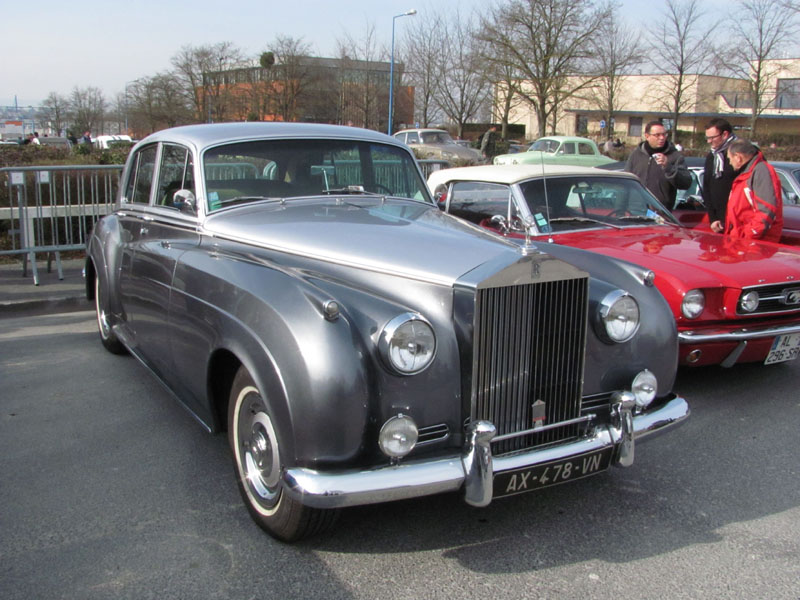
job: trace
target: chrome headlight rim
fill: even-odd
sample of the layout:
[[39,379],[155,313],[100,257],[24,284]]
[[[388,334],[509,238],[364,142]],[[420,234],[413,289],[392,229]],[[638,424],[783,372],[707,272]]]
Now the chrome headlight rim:
[[[390,320],[383,328],[379,337],[378,346],[381,357],[384,363],[393,373],[406,376],[420,373],[429,367],[436,355],[436,337],[432,326],[429,321],[418,313],[408,312],[399,315]],[[400,363],[397,357],[397,353],[393,351],[400,335],[409,323],[412,327],[422,327],[418,334],[423,337],[426,332],[430,334],[430,347],[426,356],[409,368]]]
[[760,296],[756,290],[749,290],[741,294],[738,304],[740,311],[744,313],[753,313],[757,311],[760,301]]
[[[598,305],[596,329],[599,336],[605,343],[624,343],[632,339],[637,333],[641,323],[641,315],[638,303],[634,297],[624,290],[616,289],[606,294]],[[617,318],[614,316],[621,308],[620,304],[632,302],[635,309],[635,319],[632,327],[628,328],[627,332],[621,335],[617,334],[613,331],[612,326]]]
[[705,309],[705,295],[703,290],[695,288],[686,292],[681,302],[681,313],[688,319],[696,319],[702,314]]

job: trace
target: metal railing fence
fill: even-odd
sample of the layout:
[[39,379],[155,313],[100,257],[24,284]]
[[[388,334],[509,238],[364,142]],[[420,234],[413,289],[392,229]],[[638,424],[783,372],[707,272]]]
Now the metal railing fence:
[[122,165],[98,166],[37,166],[0,168],[0,182],[5,178],[6,186],[0,189],[0,255],[22,255],[23,276],[27,276],[27,269],[29,261],[35,286],[39,283],[36,261],[36,253],[47,253],[49,272],[52,259],[55,258],[59,279],[63,279],[60,252],[75,250],[84,250],[93,225],[99,218],[113,210],[122,169]]

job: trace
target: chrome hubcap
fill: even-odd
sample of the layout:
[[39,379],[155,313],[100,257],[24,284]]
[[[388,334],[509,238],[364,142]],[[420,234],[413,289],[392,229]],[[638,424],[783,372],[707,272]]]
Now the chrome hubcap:
[[244,424],[242,443],[245,477],[254,493],[262,499],[268,502],[272,501],[277,497],[280,469],[279,455],[277,443],[271,421],[266,413],[259,411],[252,415],[249,426]]

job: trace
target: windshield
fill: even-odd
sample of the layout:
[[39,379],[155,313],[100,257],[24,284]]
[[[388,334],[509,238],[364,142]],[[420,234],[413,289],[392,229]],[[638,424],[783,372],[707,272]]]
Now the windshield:
[[449,144],[453,143],[451,136],[447,132],[441,131],[436,131],[434,132],[421,132],[422,143],[427,144]]
[[528,151],[540,151],[548,153],[555,153],[561,143],[556,140],[548,139],[540,139],[533,143],[528,149]]
[[266,198],[286,198],[325,194],[380,194],[425,201],[429,201],[427,189],[410,154],[398,147],[352,140],[289,140],[262,140],[234,143],[210,148],[203,155],[203,170],[209,212],[231,205],[257,201]]
[[546,179],[546,202],[545,197],[545,179],[536,179],[521,183],[520,187],[539,233],[558,233],[601,226],[620,227],[650,224],[678,223],[668,210],[655,199],[641,184],[638,180],[616,177],[588,176],[571,176]]

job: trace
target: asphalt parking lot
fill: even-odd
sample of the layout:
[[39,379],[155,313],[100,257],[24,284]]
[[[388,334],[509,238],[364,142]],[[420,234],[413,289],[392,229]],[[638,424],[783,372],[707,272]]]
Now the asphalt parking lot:
[[291,546],[276,542],[252,523],[237,493],[226,439],[206,433],[133,358],[108,355],[99,343],[91,310],[30,314],[17,308],[0,313],[0,598],[438,598],[481,596],[495,598],[800,598],[800,455],[796,447],[800,428],[800,362],[682,371],[676,387],[688,400],[694,413],[683,427],[638,445],[634,467],[496,502],[484,510],[467,507],[456,494],[346,510],[332,534]]

